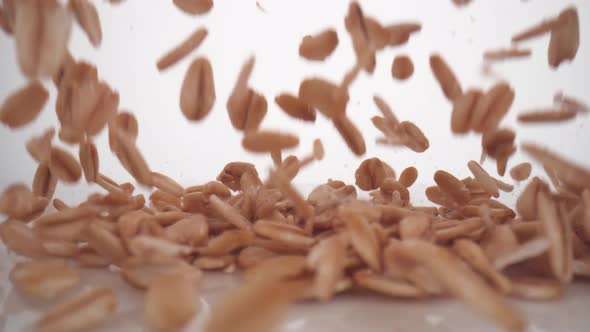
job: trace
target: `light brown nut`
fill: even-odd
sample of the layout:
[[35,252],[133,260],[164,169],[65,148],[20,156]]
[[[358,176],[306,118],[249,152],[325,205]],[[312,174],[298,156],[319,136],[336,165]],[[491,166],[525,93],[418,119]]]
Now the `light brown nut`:
[[482,96],[478,98],[475,106],[471,113],[471,116],[469,120],[469,128],[478,132],[489,132],[494,129],[509,109],[514,98],[514,92],[508,83],[504,82],[501,82],[496,84],[492,87]]
[[147,235],[139,235],[128,241],[128,248],[131,254],[135,256],[145,257],[158,256],[156,255],[173,257],[189,255],[194,251],[190,246],[176,244],[170,241]]
[[519,245],[518,247],[511,251],[497,255],[494,259],[494,265],[498,270],[502,270],[511,265],[523,262],[527,260],[541,255],[547,251],[550,247],[550,243],[545,237],[537,237],[527,241]]
[[32,191],[35,196],[45,197],[51,199],[55,191],[57,184],[57,179],[52,173],[49,167],[45,164],[39,164],[34,176],[32,188]]
[[12,129],[24,126],[36,119],[42,110],[47,101],[49,94],[40,82],[35,80],[8,96],[0,106],[0,121]]
[[216,98],[213,71],[210,62],[205,58],[198,58],[193,61],[186,73],[182,86],[180,96],[180,107],[183,113],[188,120],[202,120],[211,111]]
[[94,47],[99,47],[101,43],[102,37],[102,31],[99,17],[97,11],[95,7],[92,3],[87,0],[73,0],[68,3],[78,23],[84,31],[90,41]]
[[586,113],[590,112],[590,107],[585,103],[577,98],[565,94],[561,91],[557,91],[554,96],[554,104],[559,107],[564,109],[573,110],[579,113]]
[[476,217],[473,218],[461,220],[459,224],[451,227],[440,229],[435,230],[435,238],[438,243],[443,243],[457,238],[466,237],[470,234],[485,227],[485,223],[482,218]]
[[510,48],[504,48],[488,50],[484,52],[483,56],[484,60],[491,61],[501,61],[514,58],[525,58],[529,57],[532,53],[531,49],[520,49],[516,47]]
[[28,140],[26,144],[26,148],[29,153],[33,159],[40,163],[48,163],[50,158],[51,142],[55,134],[55,130],[51,127],[42,134],[38,136],[35,136]]
[[299,47],[299,54],[300,56],[309,60],[324,61],[327,57],[331,55],[338,45],[338,35],[334,29],[327,29],[315,35],[306,35],[302,40]]
[[253,244],[255,236],[250,230],[233,229],[232,230],[228,230],[209,240],[206,247],[198,250],[202,255],[219,256],[229,254],[238,249],[244,247],[246,247]]
[[531,164],[527,162],[524,162],[514,166],[510,169],[510,175],[514,181],[522,181],[526,180],[530,176],[532,169],[532,168]]
[[454,101],[453,105],[453,109],[451,119],[451,129],[453,133],[460,134],[464,134],[468,132],[471,128],[470,127],[471,118],[479,99],[484,95],[480,90],[469,90],[464,94],[462,95]]
[[453,251],[466,262],[467,262],[472,269],[479,273],[495,286],[499,291],[505,294],[510,293],[512,286],[510,280],[505,276],[496,270],[494,266],[486,256],[484,252],[479,245],[472,241],[467,239],[459,239],[453,243]]
[[247,282],[259,280],[283,280],[292,279],[301,276],[304,272],[306,268],[306,259],[304,256],[294,255],[276,255],[264,260],[252,267],[244,271],[244,277]]
[[388,129],[392,130],[396,129],[399,125],[399,121],[395,115],[394,115],[393,111],[389,105],[385,102],[385,100],[380,97],[376,95],[373,98],[374,103],[383,115],[383,117],[385,120],[386,125]]
[[523,144],[522,149],[538,161],[548,166],[555,171],[555,173],[559,175],[559,180],[569,187],[572,190],[579,192],[583,191],[586,188],[590,188],[590,172],[586,169],[562,158],[555,153],[548,150],[532,144]]
[[421,23],[401,23],[399,24],[394,24],[384,27],[388,35],[387,46],[398,46],[407,43],[411,35],[412,34],[421,30]]
[[201,215],[194,215],[180,220],[169,226],[164,230],[167,238],[177,243],[186,244],[193,246],[198,246],[204,244],[208,237],[208,225],[205,217]]
[[333,123],[335,127],[343,138],[350,149],[355,155],[359,156],[365,154],[366,150],[366,147],[364,139],[360,131],[349,118],[345,115],[333,119]]
[[287,246],[298,249],[309,249],[315,242],[314,238],[306,235],[303,229],[296,226],[275,221],[263,220],[258,220],[254,225],[253,230],[259,235],[279,242]]
[[176,210],[180,210],[182,206],[182,202],[181,198],[166,192],[160,190],[156,190],[150,195],[149,199],[155,208],[161,211]]
[[409,121],[404,121],[400,123],[399,128],[400,133],[402,133],[405,146],[416,152],[421,153],[425,151],[429,148],[429,140],[419,128],[413,123]]
[[138,148],[137,147],[133,138],[122,131],[117,131],[115,135],[115,140],[117,148],[115,152],[120,162],[131,175],[140,183],[147,186],[151,186],[152,181],[150,169]]
[[211,208],[224,218],[228,222],[229,222],[238,228],[248,230],[251,228],[250,222],[244,217],[235,208],[223,201],[215,195],[211,195],[210,199]]
[[118,262],[126,258],[128,254],[120,238],[119,238],[100,224],[105,222],[98,221],[94,221],[88,224],[83,234],[89,245],[101,255],[113,262]]
[[470,192],[461,181],[448,172],[442,170],[438,170],[434,175],[434,179],[437,184],[441,190],[450,196],[453,200],[459,204],[466,204],[470,199]]
[[81,267],[90,268],[106,268],[110,266],[112,262],[107,258],[101,255],[91,248],[89,247],[81,247],[79,251],[75,258],[76,263]]
[[409,239],[424,239],[429,240],[433,235],[431,229],[431,225],[432,221],[428,216],[418,215],[412,215],[414,216],[409,216],[402,219],[399,224],[399,233],[400,239],[404,240]]
[[266,130],[268,131],[262,131],[246,132],[242,141],[242,145],[247,151],[262,153],[268,153],[275,150],[280,150],[293,148],[299,145],[299,139],[297,136],[290,134]]
[[67,258],[76,256],[78,252],[78,248],[77,244],[65,241],[59,240],[45,239],[41,244],[44,249],[48,255]]
[[[277,282],[268,282],[262,279],[261,281],[246,283],[237,289],[232,291],[217,305],[213,308],[211,316],[206,324],[204,332],[237,332],[272,331],[278,326],[282,318],[286,312],[287,306],[300,292],[300,288],[285,283]],[[233,319],[226,319],[231,316]]]
[[254,57],[250,57],[244,64],[239,74],[235,85],[226,105],[232,126],[237,129],[246,131],[255,130],[259,127],[266,114],[268,105],[264,96],[254,91],[248,87],[248,82],[254,66],[255,61]]
[[204,14],[208,12],[212,9],[213,5],[213,0],[173,0],[174,3],[179,9],[188,14],[195,15],[199,15]]
[[115,152],[117,150],[116,145],[116,132],[123,132],[134,141],[137,139],[138,133],[138,122],[136,118],[132,113],[128,112],[120,112],[114,117],[109,121],[109,144],[111,151]]
[[95,144],[91,140],[86,140],[80,144],[79,151],[79,157],[81,166],[85,177],[87,182],[95,182],[99,175],[99,161],[98,152]]
[[284,93],[275,97],[275,102],[284,112],[290,116],[304,121],[315,122],[316,118],[316,112],[314,108],[306,103],[296,96]]
[[56,73],[66,55],[72,20],[71,13],[56,0],[26,0],[15,2],[15,17],[13,29],[19,65],[23,73],[30,78],[39,76],[50,77]]
[[0,195],[0,213],[6,214],[7,216],[15,218],[21,218],[27,215],[33,211],[35,200],[35,196],[27,186],[21,183],[17,183],[9,186]]
[[542,190],[544,190],[548,187],[538,178],[534,177],[525,188],[522,192],[518,199],[516,203],[516,209],[523,220],[535,220],[537,216],[537,193]]
[[494,197],[499,197],[499,193],[498,186],[494,178],[489,175],[476,161],[472,160],[468,162],[468,167],[475,178],[482,187],[483,190]]
[[161,57],[158,61],[156,65],[159,71],[162,71],[172,66],[187,56],[193,51],[199,47],[208,34],[207,28],[199,28],[190,35],[178,45]]
[[415,167],[411,166],[412,167],[408,167],[402,171],[399,178],[399,182],[404,186],[407,188],[411,187],[415,182],[418,176],[418,171]]
[[577,114],[576,110],[560,109],[554,110],[534,110],[523,112],[518,115],[518,121],[524,123],[550,123],[567,121],[573,119]]
[[314,292],[320,301],[327,301],[336,293],[339,280],[343,279],[346,260],[346,240],[341,236],[335,235],[321,240],[318,244],[313,247],[306,258],[308,267],[315,271],[314,282]]
[[563,291],[563,285],[557,281],[549,279],[534,277],[513,277],[511,280],[513,288],[510,294],[515,297],[527,300],[538,301],[556,300],[562,297]]
[[495,130],[498,126],[503,118],[507,113],[510,109],[515,98],[515,93],[511,86],[508,90],[501,95],[496,102],[494,102],[488,111],[485,117],[481,128],[482,132],[487,132]]
[[201,274],[200,271],[191,266],[183,260],[179,258],[160,256],[154,256],[150,257],[130,257],[121,262],[121,277],[132,286],[141,289],[147,289],[152,282],[164,274],[181,273],[192,275],[196,278],[200,278]]
[[449,207],[453,207],[457,204],[453,198],[439,187],[437,186],[426,187],[425,193],[426,197],[433,203],[444,206]]
[[242,176],[246,173],[253,173],[258,179],[258,174],[254,165],[249,163],[243,162],[231,162],[226,165],[222,171],[217,177],[217,180],[225,185],[233,191],[240,190],[241,186],[240,184]]
[[149,326],[160,331],[168,331],[178,329],[187,323],[196,314],[199,309],[198,283],[200,278],[196,278],[190,274],[177,272],[164,274],[154,279],[149,286],[145,297],[144,312],[144,316]]
[[50,157],[49,163],[49,167],[52,173],[61,181],[68,183],[72,183],[76,182],[80,179],[82,174],[82,170],[80,165],[74,156],[65,150],[56,147],[52,147]]
[[38,261],[30,261],[17,263],[10,272],[10,279],[20,293],[33,298],[52,299],[60,295],[78,285],[80,281],[80,276],[78,271],[71,268],[66,265],[65,261],[59,260],[40,260]]
[[352,246],[360,256],[373,271],[381,271],[381,261],[379,243],[375,231],[371,228],[368,220],[359,214],[351,214],[345,217],[345,221]]
[[579,33],[579,20],[577,10],[575,7],[571,7],[562,11],[558,17],[559,25],[551,30],[551,37],[548,50],[548,60],[549,64],[552,68],[556,68],[563,62],[567,60],[572,61],[576,56],[579,46],[580,40]]
[[547,193],[540,191],[537,195],[537,213],[544,226],[544,234],[550,242],[549,252],[550,268],[553,275],[559,280],[563,279],[565,268],[565,251],[563,222],[560,218],[557,208],[556,203],[549,197]]
[[377,158],[370,158],[363,161],[359,166],[355,172],[355,184],[361,189],[367,191],[380,188],[386,178],[395,178],[396,175],[394,171],[388,164]]
[[184,194],[184,190],[182,186],[175,181],[169,177],[160,173],[152,172],[152,185],[162,191],[166,192],[175,196],[180,197]]
[[86,290],[67,300],[56,305],[43,314],[40,319],[36,324],[37,330],[41,332],[64,332],[77,331],[91,328],[96,326],[107,320],[117,310],[117,300],[113,291],[107,288],[95,288]]
[[409,79],[412,75],[414,71],[414,66],[412,61],[410,57],[406,55],[399,55],[394,58],[392,63],[391,70],[391,74],[393,78],[400,80],[405,80]]
[[35,226],[47,226],[66,223],[82,220],[96,216],[100,210],[96,207],[88,205],[83,205],[78,207],[68,208],[58,211],[46,214],[41,217],[35,222]]
[[298,96],[301,101],[317,110],[329,118],[335,118],[344,115],[346,111],[346,106],[349,100],[348,92],[340,90],[339,86],[331,82],[318,78],[310,78],[302,81],[299,87]]
[[445,60],[438,54],[435,53],[430,56],[430,65],[431,69],[443,92],[447,99],[452,102],[458,98],[462,95],[462,89],[460,84],[456,76]]
[[546,33],[548,33],[557,28],[561,25],[559,18],[553,18],[547,19],[539,23],[532,26],[521,32],[514,35],[511,40],[515,43],[527,40],[533,38],[538,37]]
[[294,206],[295,210],[297,214],[305,219],[305,223],[304,227],[307,234],[309,234],[313,231],[313,227],[312,218],[314,213],[312,207],[307,203],[303,197],[299,192],[288,180],[281,172],[271,171],[270,175],[270,179],[275,186],[283,193],[284,197],[290,199]]
[[103,82],[99,82],[100,97],[94,107],[94,109],[88,117],[88,120],[85,128],[88,135],[95,136],[106,126],[110,119],[114,117],[118,109],[119,103],[119,94]]
[[254,246],[250,246],[241,250],[237,258],[237,263],[240,268],[244,269],[248,269],[253,267],[260,263],[261,263],[270,258],[277,256],[278,254],[268,249],[262,247]]
[[17,220],[11,219],[0,224],[0,237],[7,248],[19,255],[34,258],[42,257],[46,255],[44,248],[42,247],[40,238],[25,224]]
[[389,296],[396,298],[420,298],[428,296],[428,293],[421,289],[407,282],[402,280],[389,278],[366,270],[355,272],[354,276],[354,280],[357,285],[363,288],[368,289]]
[[360,6],[357,2],[351,2],[345,19],[345,26],[351,37],[358,64],[362,66],[363,69],[369,73],[372,73],[375,69],[376,64],[375,55],[375,44],[371,39],[368,29],[368,24],[366,23],[364,14]]
[[437,278],[442,283],[449,293],[460,298],[476,310],[494,320],[503,327],[510,331],[523,331],[526,325],[525,319],[519,310],[506,301],[473,272],[463,267],[456,258],[447,250],[425,242],[413,240],[401,244],[406,247],[406,254],[427,267]]
[[223,270],[225,271],[235,269],[235,256],[231,255],[227,255],[223,256],[218,256],[214,257],[206,256],[200,257],[194,260],[192,264],[196,267],[200,269],[209,271],[210,270]]

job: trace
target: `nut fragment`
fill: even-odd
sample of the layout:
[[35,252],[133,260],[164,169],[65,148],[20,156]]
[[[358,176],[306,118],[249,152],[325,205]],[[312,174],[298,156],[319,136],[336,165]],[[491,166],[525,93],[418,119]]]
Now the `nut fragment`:
[[52,173],[60,180],[69,183],[77,182],[80,178],[82,174],[82,170],[80,165],[76,159],[70,153],[65,150],[56,147],[52,147],[50,156],[49,167]]
[[115,136],[115,140],[117,148],[115,152],[120,162],[127,170],[139,183],[150,186],[152,181],[151,176],[151,172],[145,160],[138,149],[133,138],[128,135],[124,132],[117,129]]
[[361,189],[367,191],[380,188],[386,178],[395,178],[395,172],[388,164],[377,158],[370,158],[363,161],[359,166],[355,172],[356,185]]
[[366,147],[364,139],[360,131],[348,117],[344,115],[333,119],[333,123],[335,127],[338,131],[352,152],[358,156],[365,154],[366,150]]
[[447,172],[442,170],[438,170],[434,175],[434,179],[440,189],[450,196],[456,202],[460,204],[466,204],[470,199],[470,193],[462,182],[451,174]]
[[159,71],[164,70],[172,66],[178,62],[183,58],[187,56],[194,50],[199,47],[208,34],[207,29],[203,28],[199,28],[190,35],[177,46],[173,49],[168,52],[159,59],[156,65]]
[[243,147],[251,152],[268,153],[272,151],[293,148],[299,144],[299,139],[297,136],[290,134],[272,131],[257,131],[253,132],[247,132],[244,136],[242,143]]
[[288,94],[281,94],[275,98],[276,104],[286,113],[292,117],[303,120],[304,121],[315,122],[316,118],[316,112],[314,108],[301,100],[301,99],[295,96]]
[[432,54],[430,57],[430,66],[433,73],[436,79],[440,85],[443,92],[449,101],[453,102],[462,95],[462,89],[460,84],[456,76],[451,69],[445,60],[438,54]]
[[29,78],[40,76],[51,77],[58,71],[61,64],[66,55],[72,20],[71,13],[56,0],[25,0],[14,3],[15,14],[13,27],[19,64],[22,72]]
[[0,237],[8,249],[20,255],[33,258],[42,257],[46,255],[45,249],[41,246],[41,242],[37,235],[25,224],[16,220],[9,220],[0,224]]
[[35,196],[34,195],[27,186],[21,183],[17,183],[9,186],[0,196],[0,212],[14,218],[20,218],[25,216],[32,212],[35,200]]
[[196,274],[175,272],[176,273],[166,273],[156,278],[150,283],[145,297],[144,312],[146,321],[152,328],[162,331],[168,331],[182,327],[185,324],[195,315],[199,307],[199,299],[197,291],[197,286],[200,274]]
[[50,169],[46,164],[39,164],[34,176],[32,188],[33,194],[36,196],[47,197],[45,198],[51,199],[55,191],[57,184],[57,178],[53,174]]
[[551,32],[551,36],[548,51],[548,62],[551,67],[556,68],[563,62],[567,60],[572,61],[576,56],[579,46],[580,41],[579,38],[579,20],[577,11],[575,7],[570,7],[561,12],[558,18],[559,24]]
[[8,96],[0,106],[0,121],[12,129],[21,127],[33,121],[39,114],[42,110],[49,96],[48,92],[39,81],[36,80],[29,83],[29,84]]
[[81,143],[79,149],[79,157],[82,169],[87,182],[96,182],[99,175],[99,161],[98,152],[95,144],[92,141],[88,140]]
[[179,9],[188,14],[195,15],[199,15],[204,14],[208,12],[212,9],[213,5],[213,0],[173,0],[174,3]]
[[187,72],[182,85],[180,97],[180,108],[187,119],[192,120],[202,120],[211,111],[216,97],[212,67],[209,61],[205,58],[198,58],[192,62]]
[[94,47],[99,47],[101,43],[102,37],[102,32],[99,17],[95,7],[92,3],[87,0],[73,0],[69,2],[70,9],[71,8],[78,23],[82,28],[86,34],[88,38]]
[[406,80],[411,77],[414,71],[414,66],[412,60],[408,56],[404,55],[399,55],[394,58],[392,65],[391,70],[392,77],[401,80]]
[[530,175],[532,170],[532,168],[531,164],[527,162],[523,162],[511,168],[510,172],[510,176],[516,181],[523,181],[527,179]]
[[66,332],[84,330],[94,327],[105,321],[116,311],[117,305],[117,300],[113,291],[107,288],[95,288],[84,291],[69,299],[53,307],[44,313],[36,325],[37,329],[41,332]]
[[336,48],[338,44],[338,36],[335,30],[331,29],[328,29],[315,35],[307,35],[302,40],[299,47],[299,55],[309,60],[324,61]]
[[18,290],[25,295],[32,297],[46,299],[52,299],[77,285],[80,280],[79,272],[67,266],[64,260],[40,260],[38,261],[20,262],[16,264],[10,273],[10,279]]

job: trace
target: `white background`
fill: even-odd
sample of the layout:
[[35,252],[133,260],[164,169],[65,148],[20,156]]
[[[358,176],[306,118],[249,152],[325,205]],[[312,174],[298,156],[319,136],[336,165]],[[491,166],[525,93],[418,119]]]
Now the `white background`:
[[[165,173],[187,186],[213,180],[227,162],[238,160],[254,162],[264,177],[271,163],[269,156],[246,153],[241,146],[241,133],[231,127],[225,105],[238,71],[247,56],[255,53],[257,60],[250,86],[266,95],[270,109],[261,127],[299,133],[301,146],[293,152],[300,157],[310,153],[313,138],[321,138],[326,148],[326,160],[303,171],[295,181],[306,185],[323,182],[329,177],[353,183],[355,169],[364,158],[378,156],[392,165],[398,172],[411,164],[420,170],[419,183],[431,184],[434,171],[443,168],[458,176],[469,176],[466,162],[480,156],[480,138],[474,135],[455,137],[450,132],[451,105],[442,94],[430,71],[427,58],[433,51],[442,54],[456,72],[464,88],[474,87],[487,88],[498,81],[481,76],[482,53],[485,49],[510,46],[510,36],[546,17],[555,15],[568,4],[575,4],[579,10],[582,41],[576,60],[552,71],[547,63],[548,36],[526,43],[534,51],[531,59],[511,61],[494,67],[498,74],[515,86],[516,101],[502,125],[514,127],[517,113],[526,109],[550,106],[554,92],[561,90],[585,100],[587,93],[587,79],[590,73],[590,55],[586,35],[589,26],[590,2],[539,0],[523,2],[515,0],[481,0],[459,10],[448,0],[401,1],[369,0],[361,2],[366,14],[386,23],[416,21],[424,23],[422,31],[414,35],[406,46],[387,49],[379,54],[377,68],[373,77],[362,74],[352,87],[348,113],[361,130],[367,143],[367,154],[361,159],[351,153],[329,121],[319,115],[315,125],[288,118],[274,103],[274,96],[285,91],[296,93],[300,82],[304,77],[317,76],[338,81],[353,64],[354,57],[343,21],[349,2],[341,0],[260,0],[267,14],[257,8],[254,0],[219,0],[208,15],[195,17],[182,13],[169,0],[129,0],[116,7],[105,1],[95,1],[102,21],[103,43],[99,49],[93,49],[77,25],[73,30],[70,47],[75,57],[96,63],[100,77],[121,93],[120,108],[134,113],[139,120],[140,129],[138,143],[152,169]],[[56,92],[51,83],[46,82],[52,96],[39,118],[26,128],[14,131],[0,126],[0,189],[17,180],[31,184],[36,165],[23,147],[26,139],[57,123],[54,109]],[[203,55],[212,61],[217,97],[212,113],[201,122],[187,122],[179,108],[179,93],[182,80],[191,60]],[[421,155],[407,149],[376,146],[373,141],[379,134],[369,119],[378,112],[372,101],[373,94],[384,96],[400,119],[414,121],[430,139],[431,148]],[[517,140],[540,142],[585,165],[590,165],[587,118],[581,118],[559,125],[539,125],[519,126]],[[304,35],[320,31],[329,27],[337,28],[341,44],[325,63],[311,63],[298,57],[298,43]],[[12,38],[0,32],[0,97],[4,97],[26,83],[18,68]],[[208,27],[209,35],[199,49],[177,65],[161,74],[154,65],[159,57],[199,27]],[[101,172],[121,182],[132,180],[108,149],[106,129],[96,138],[101,160]],[[415,65],[415,75],[406,82],[394,81],[389,73],[393,57],[401,53],[410,55]],[[56,195],[75,203],[89,191],[84,183],[74,187],[60,184]],[[414,189],[416,200],[423,196],[423,187]],[[490,172],[495,170],[494,162],[490,160],[484,165]],[[524,157],[519,154],[510,160],[509,167]]]
[[[392,165],[398,172],[411,164],[420,170],[419,185],[412,189],[415,200],[420,202],[425,186],[432,183],[432,175],[438,169],[445,169],[460,177],[469,175],[466,162],[480,156],[480,138],[474,135],[455,137],[450,132],[450,106],[431,73],[427,60],[432,52],[440,52],[454,70],[465,88],[473,87],[488,88],[498,80],[481,76],[482,52],[488,48],[507,47],[513,34],[547,17],[553,16],[570,4],[578,6],[581,28],[581,44],[576,60],[552,71],[547,64],[548,36],[526,43],[533,51],[532,58],[507,62],[494,67],[498,75],[512,84],[516,92],[515,104],[501,125],[516,128],[515,115],[526,109],[551,106],[554,92],[560,90],[587,101],[587,84],[590,71],[589,39],[586,34],[590,26],[590,2],[580,0],[565,1],[547,0],[475,0],[471,5],[459,10],[448,0],[361,0],[366,15],[375,17],[383,23],[422,21],[422,31],[414,35],[407,45],[379,52],[377,68],[373,77],[362,74],[352,87],[348,113],[361,130],[367,143],[367,154],[361,159],[351,153],[329,121],[319,116],[315,125],[288,118],[274,103],[274,96],[285,91],[296,93],[301,79],[315,75],[338,82],[355,60],[343,21],[349,2],[342,0],[260,0],[266,14],[257,8],[254,0],[218,0],[209,15],[193,17],[180,12],[169,0],[129,0],[118,6],[111,6],[105,1],[95,1],[102,21],[103,43],[99,49],[93,49],[79,28],[73,29],[70,47],[74,57],[96,63],[100,77],[121,93],[120,108],[135,113],[140,125],[138,144],[152,169],[169,175],[187,187],[214,179],[226,163],[237,160],[254,162],[264,177],[270,164],[270,157],[246,153],[241,147],[241,133],[231,128],[225,104],[241,65],[249,55],[255,54],[257,60],[250,86],[266,95],[270,109],[261,127],[299,133],[301,146],[292,152],[301,157],[311,152],[312,139],[321,138],[326,148],[326,159],[304,170],[295,181],[307,187],[330,178],[353,182],[355,169],[364,158],[378,156]],[[57,122],[54,108],[56,92],[51,83],[45,82],[52,96],[43,113],[28,127],[14,131],[0,126],[0,189],[16,181],[31,183],[36,165],[25,150],[25,141]],[[326,316],[315,316],[316,325],[303,325],[307,331],[349,327],[368,328],[364,318],[378,316],[376,325],[396,331],[427,330],[424,326],[406,323],[425,316],[421,304],[398,304],[385,309],[372,299],[372,311],[355,309],[354,300],[349,299],[345,310],[327,306]],[[180,87],[190,60],[203,55],[212,62],[216,86],[217,98],[213,112],[201,122],[187,122],[178,107]],[[539,142],[586,166],[590,166],[588,120],[584,116],[564,124],[518,126],[517,140]],[[369,119],[379,113],[371,100],[378,93],[391,105],[400,119],[414,121],[430,139],[431,148],[421,155],[404,149],[377,146],[373,143],[378,134]],[[324,63],[311,63],[298,58],[298,44],[304,35],[318,32],[329,27],[337,28],[340,43],[334,54]],[[18,69],[12,38],[0,32],[0,99],[27,83]],[[208,27],[209,35],[198,50],[169,70],[159,74],[155,65],[158,58],[199,27]],[[542,322],[543,330],[582,331],[576,322],[584,322],[582,301],[576,304],[571,297],[561,305],[573,321],[566,326],[551,318],[554,304],[526,307],[527,313]],[[105,129],[97,138],[102,172],[121,182],[132,180],[109,151]],[[392,81],[389,68],[396,54],[408,54],[415,63],[415,75],[406,82]],[[451,314],[455,307],[431,305],[426,310],[439,310],[451,320],[448,330],[483,330],[479,320],[466,319],[462,324],[453,320],[473,314]],[[79,202],[99,187],[82,184],[74,186],[60,184],[56,196],[70,203]],[[397,329],[388,321],[396,314],[407,314],[409,319]],[[525,156],[518,154],[510,160],[509,167],[523,160]],[[488,160],[484,166],[495,174],[495,164]],[[314,306],[302,308],[302,312],[313,316]],[[5,326],[18,327],[19,317]],[[284,331],[298,331],[296,325]],[[125,331],[136,325],[127,323]]]

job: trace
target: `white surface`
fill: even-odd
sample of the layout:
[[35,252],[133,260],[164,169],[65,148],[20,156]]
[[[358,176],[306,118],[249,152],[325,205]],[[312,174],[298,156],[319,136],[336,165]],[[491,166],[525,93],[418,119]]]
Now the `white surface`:
[[[329,303],[306,302],[292,305],[283,324],[277,332],[323,332],[328,331],[351,332],[363,331],[416,332],[497,332],[501,330],[456,300],[442,299],[420,300],[407,300],[393,299],[367,292],[355,292],[338,296]],[[519,301],[514,301],[530,320],[528,332],[584,332],[588,330],[589,319],[587,315],[589,300],[590,285],[578,282],[569,287],[563,298],[557,302],[547,302],[543,303]],[[83,287],[109,287],[115,290],[119,301],[117,315],[99,328],[95,332],[150,332],[143,319],[142,292],[131,287],[122,280],[117,272],[92,269],[84,269],[82,275],[82,283],[74,292]],[[0,274],[0,331],[13,332],[32,332],[34,324],[40,313],[49,307],[51,302],[40,302],[21,297],[7,281],[7,268],[4,264]],[[210,273],[205,276],[201,291],[201,308],[199,313],[190,324],[185,327],[182,332],[200,332],[209,315],[212,306],[222,299],[224,294],[239,284],[239,274]],[[0,247],[0,257],[5,262],[12,261],[15,257],[6,255],[5,249]]]
[[[267,97],[269,110],[262,126],[301,133],[301,146],[293,152],[300,156],[310,153],[313,138],[322,138],[326,149],[326,159],[302,172],[297,181],[303,183],[318,183],[330,178],[353,182],[355,169],[362,159],[353,157],[329,121],[320,117],[314,126],[288,118],[273,102],[274,96],[283,91],[296,92],[303,77],[318,76],[338,81],[355,60],[343,23],[348,2],[343,0],[259,0],[267,14],[256,8],[254,0],[218,0],[211,14],[201,17],[190,17],[180,12],[167,0],[129,0],[118,6],[110,6],[104,1],[95,1],[103,24],[103,45],[97,50],[92,48],[79,28],[74,29],[70,46],[74,56],[97,64],[100,77],[121,93],[121,108],[137,114],[140,126],[138,144],[153,170],[164,172],[187,186],[212,180],[228,161],[239,160],[254,162],[264,177],[271,158],[245,153],[240,146],[241,133],[232,129],[224,107],[240,66],[248,55],[256,53],[257,61],[251,85]],[[361,130],[368,144],[367,157],[378,156],[391,164],[398,172],[411,164],[420,170],[419,183],[430,184],[435,170],[445,169],[460,177],[468,175],[467,160],[480,158],[480,142],[477,136],[452,137],[449,127],[451,106],[445,99],[431,74],[427,61],[431,52],[439,52],[448,60],[465,87],[488,87],[496,81],[480,76],[481,55],[485,49],[508,46],[511,35],[546,17],[552,16],[568,5],[578,6],[583,40],[576,61],[551,71],[546,62],[547,37],[525,44],[533,49],[533,58],[497,65],[494,69],[516,89],[516,100],[503,125],[514,126],[517,111],[550,105],[557,89],[586,100],[590,66],[590,44],[586,34],[590,26],[590,2],[581,0],[570,1],[540,0],[523,2],[515,0],[476,0],[466,8],[457,10],[449,0],[361,0],[365,14],[376,17],[382,22],[421,21],[424,28],[404,46],[379,53],[377,70],[372,77],[362,74],[352,87],[348,112]],[[376,296],[347,294],[328,305],[310,303],[295,305],[282,331],[496,331],[457,302],[444,300],[428,301],[396,301]],[[57,122],[54,110],[55,90],[49,83],[51,99],[42,115],[28,127],[15,131],[0,126],[0,189],[16,181],[30,182],[36,167],[24,148],[25,140]],[[589,288],[587,284],[574,284],[561,302],[544,304],[528,303],[522,306],[533,323],[530,331],[586,331],[588,323]],[[190,60],[204,55],[212,61],[218,98],[213,111],[203,122],[189,124],[180,112],[178,102],[181,83]],[[425,154],[417,154],[408,150],[379,147],[371,143],[379,132],[370,124],[370,117],[377,114],[371,98],[374,93],[382,95],[392,106],[400,119],[415,121],[430,139],[431,147]],[[587,166],[590,162],[587,117],[560,125],[520,127],[517,141],[538,141]],[[0,258],[1,302],[0,331],[27,331],[42,305],[22,300],[7,284],[6,274],[11,264],[3,254]],[[102,272],[90,271],[85,274],[93,284],[115,286],[122,302],[118,315],[104,330],[115,331],[142,331],[140,293],[124,285],[118,277]],[[335,53],[324,63],[309,63],[299,59],[297,51],[300,38],[328,27],[336,27],[341,41]],[[201,47],[188,58],[160,75],[154,64],[160,56],[201,25],[209,28],[209,35]],[[0,32],[0,99],[26,83],[17,67],[12,39]],[[109,152],[105,130],[96,138],[101,160],[101,171],[120,182],[131,181],[130,177]],[[393,56],[401,53],[409,54],[416,65],[414,77],[403,83],[391,80],[390,69]],[[59,185],[56,195],[73,204],[97,188],[82,183],[75,186]],[[212,276],[203,294],[203,303],[214,303],[228,284],[225,276]],[[424,186],[416,186],[412,194],[418,204],[422,200]],[[508,166],[521,162],[525,158],[517,153]],[[492,171],[495,167],[489,160],[484,166]],[[204,304],[203,317],[208,312]]]

